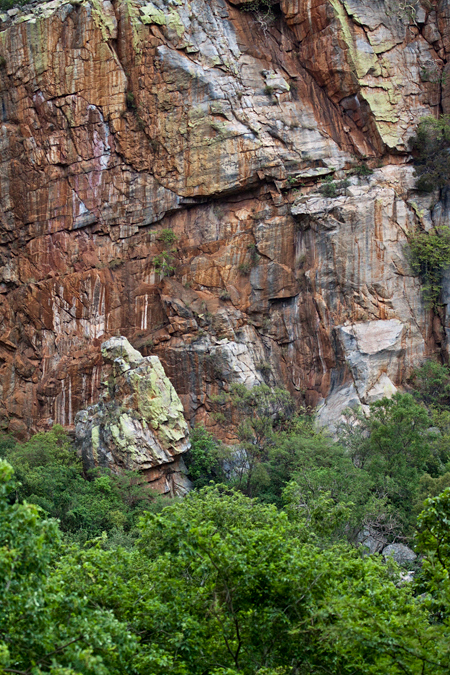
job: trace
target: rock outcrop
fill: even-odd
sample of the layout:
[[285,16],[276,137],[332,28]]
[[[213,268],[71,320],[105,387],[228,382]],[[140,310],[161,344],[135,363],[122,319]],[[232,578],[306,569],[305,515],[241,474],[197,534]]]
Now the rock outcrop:
[[[246,0],[53,0],[0,14],[0,92],[2,107],[0,189],[0,426],[21,437],[57,422],[73,429],[77,412],[97,403],[106,371],[99,348],[103,341],[122,334],[144,355],[157,355],[180,397],[188,420],[214,426],[210,398],[234,382],[279,384],[309,405],[322,404],[322,418],[336,418],[348,403],[365,404],[395,389],[424,356],[446,349],[446,318],[433,316],[423,305],[419,282],[411,273],[407,257],[407,234],[413,228],[448,222],[448,207],[434,195],[423,199],[416,193],[407,145],[420,117],[449,107],[447,55],[450,49],[450,11],[446,2],[401,5],[393,0],[280,0],[267,12],[244,11]],[[327,198],[321,191],[320,181],[335,177],[338,193]],[[375,170],[371,176],[351,175],[365,160]]]
[[399,564],[412,563],[417,559],[417,555],[410,548],[403,544],[390,544],[383,549],[382,553],[385,559],[392,558],[395,562]]
[[181,403],[157,356],[143,357],[123,336],[110,339],[101,345],[102,355],[106,363],[111,365],[109,375],[98,403],[76,414],[75,419],[76,444],[81,452],[85,468],[106,467],[112,470],[126,469],[138,471],[153,488],[162,493],[183,494],[190,488],[183,461],[180,455],[189,449],[188,430]]

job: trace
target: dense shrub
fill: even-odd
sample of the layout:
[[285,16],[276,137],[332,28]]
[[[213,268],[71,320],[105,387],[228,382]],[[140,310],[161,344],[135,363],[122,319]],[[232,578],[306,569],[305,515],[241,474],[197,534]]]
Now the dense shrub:
[[98,545],[63,547],[56,523],[43,519],[35,506],[11,501],[11,467],[0,461],[0,659],[0,673],[50,675],[288,675],[295,673],[379,675],[445,675],[450,667],[448,608],[449,493],[432,500],[420,518],[418,542],[425,556],[420,584],[421,597],[416,599],[411,584],[402,584],[398,568],[372,556],[363,556],[353,547],[329,544],[314,532],[325,532],[336,511],[329,505],[306,520],[294,502],[287,513],[218,486],[191,493],[182,503],[169,505],[158,517],[150,514],[143,519],[136,547],[105,550]]
[[185,456],[185,461],[194,487],[199,488],[207,485],[210,481],[217,482],[221,482],[225,480],[224,463],[228,454],[223,445],[219,442],[202,426],[198,426],[192,429],[190,436],[191,446],[189,451]]
[[138,475],[132,472],[127,472],[119,476],[109,471],[91,471],[88,476],[84,476],[81,463],[62,427],[56,425],[49,433],[37,433],[26,444],[14,443],[9,437],[4,437],[1,444],[3,457],[14,467],[17,480],[15,486],[15,498],[20,501],[24,499],[39,506],[49,515],[59,520],[62,531],[81,541],[100,535],[104,532],[130,532],[135,526],[142,511],[153,508],[155,497],[147,487],[142,485]]
[[418,190],[427,192],[448,187],[450,179],[450,115],[444,115],[437,119],[428,116],[420,121],[415,137],[412,140],[412,148],[415,158],[414,162],[417,179],[416,186]]
[[410,381],[415,391],[415,395],[427,405],[442,408],[450,408],[450,369],[448,365],[439,363],[435,361],[428,360],[413,372]]
[[427,232],[418,230],[409,236],[410,256],[412,268],[421,277],[423,292],[427,305],[436,309],[438,307],[442,284],[443,271],[450,265],[450,228],[447,226],[441,226]]

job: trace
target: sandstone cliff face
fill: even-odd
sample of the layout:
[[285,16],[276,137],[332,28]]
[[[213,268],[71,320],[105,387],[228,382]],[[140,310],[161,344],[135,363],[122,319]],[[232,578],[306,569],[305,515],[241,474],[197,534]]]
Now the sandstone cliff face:
[[[22,436],[56,422],[73,428],[76,413],[97,402],[106,372],[99,345],[112,336],[124,335],[144,355],[158,355],[182,402],[188,420],[214,425],[209,397],[232,382],[281,384],[309,405],[321,403],[323,416],[337,415],[348,401],[367,402],[395,388],[423,356],[445,347],[445,329],[423,306],[418,280],[411,275],[405,252],[407,230],[448,220],[447,205],[416,194],[407,152],[408,140],[421,116],[449,110],[447,54],[450,49],[450,10],[447,2],[414,4],[402,10],[396,0],[283,0],[273,4],[273,18],[244,11],[239,0],[116,0],[56,0],[0,15],[0,83],[2,110],[0,192],[0,414],[2,427]],[[371,177],[353,177],[335,198],[325,198],[318,190],[320,177],[334,174],[341,178],[364,157],[376,168]],[[160,234],[171,228],[178,240],[169,247]],[[162,259],[175,268],[173,276],[162,276]]]

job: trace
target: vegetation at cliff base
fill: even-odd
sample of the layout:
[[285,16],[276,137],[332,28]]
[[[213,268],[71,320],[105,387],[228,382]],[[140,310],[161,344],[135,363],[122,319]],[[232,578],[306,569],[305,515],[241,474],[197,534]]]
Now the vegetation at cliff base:
[[400,569],[345,544],[327,541],[327,534],[344,514],[327,505],[311,519],[294,499],[285,511],[258,502],[222,486],[211,486],[190,494],[183,502],[167,506],[160,515],[148,514],[142,518],[135,547],[104,549],[101,538],[84,546],[64,544],[55,521],[46,519],[37,506],[13,500],[15,485],[11,467],[5,462],[0,463],[0,578],[2,597],[0,608],[0,673],[71,675],[209,674],[216,675],[299,673],[435,674],[448,672],[450,665],[449,623],[444,609],[449,603],[448,574],[449,533],[444,524],[450,516],[450,490],[428,503],[420,518],[419,543],[425,557],[418,598],[413,585],[401,583]]
[[158,501],[152,493],[142,485],[139,476],[131,471],[118,476],[109,471],[92,471],[86,475],[68,437],[60,426],[55,425],[50,432],[36,434],[26,443],[20,444],[7,437],[0,441],[0,458],[5,458],[15,469],[14,498],[19,501],[25,500],[39,506],[50,516],[58,519],[61,531],[70,538],[82,542],[105,532],[122,539],[133,535],[140,515],[144,511],[157,507]]
[[[411,391],[371,404],[369,416],[349,410],[335,438],[316,428],[309,412],[297,410],[288,392],[263,385],[249,390],[238,385],[215,399],[214,405],[222,410],[222,424],[238,421],[238,444],[228,448],[202,427],[193,429],[187,463],[195,488],[183,501],[156,499],[132,473],[119,477],[105,471],[86,474],[61,427],[19,444],[7,436],[0,438],[0,605],[0,675],[288,675],[328,673],[332,675],[443,675],[450,671],[450,530],[450,368],[431,361],[417,370],[410,379]],[[368,537],[386,542],[406,542],[420,554],[412,583],[405,581],[405,569],[360,545]]]

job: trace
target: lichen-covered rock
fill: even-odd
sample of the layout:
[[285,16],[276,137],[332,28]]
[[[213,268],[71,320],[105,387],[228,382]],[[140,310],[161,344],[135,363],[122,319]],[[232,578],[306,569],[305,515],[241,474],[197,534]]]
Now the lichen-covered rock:
[[432,111],[436,114],[440,101],[440,79],[445,57],[441,31],[448,31],[448,18],[443,10],[440,14],[441,22],[438,29],[435,12],[425,12],[420,3],[402,4],[394,0],[312,0],[305,2],[298,0],[281,0],[281,9],[299,41],[299,51],[302,61],[319,84],[324,87],[333,101],[339,102],[345,117],[367,133],[369,131],[390,149],[407,149],[409,140],[420,118]]
[[98,403],[78,413],[75,418],[76,441],[80,449],[85,467],[105,466],[113,470],[127,469],[140,471],[152,486],[162,492],[181,493],[188,489],[189,483],[180,455],[189,449],[188,430],[180,400],[173,386],[167,377],[157,356],[144,357],[123,337],[114,337],[102,344],[101,349],[104,360],[112,365],[112,370]]

